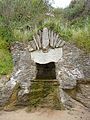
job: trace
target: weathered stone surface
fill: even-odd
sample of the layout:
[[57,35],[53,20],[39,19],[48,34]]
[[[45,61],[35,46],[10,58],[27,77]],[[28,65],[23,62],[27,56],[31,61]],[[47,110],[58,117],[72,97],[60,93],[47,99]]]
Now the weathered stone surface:
[[67,94],[64,90],[60,89],[60,95],[61,101],[63,104],[65,109],[70,109],[76,107],[75,105],[77,105],[77,101],[74,100],[71,96]]
[[90,108],[90,84],[80,84],[79,83],[78,88],[79,89],[76,95],[76,100],[77,100],[83,104],[85,106],[89,108]]
[[47,52],[49,53],[43,53],[41,49],[41,51],[35,51],[31,53],[31,58],[35,63],[44,64],[51,62],[58,62],[58,60],[62,58],[63,53],[62,52],[62,48],[57,48],[59,49],[51,49]]
[[41,42],[41,38],[37,33],[37,42],[40,49],[42,47]]
[[[84,103],[85,97],[84,99],[85,93],[85,92],[84,92],[83,96],[81,91],[80,93],[75,90],[76,91],[75,93],[74,90],[75,89],[77,88],[77,85],[83,83],[83,84],[88,83],[89,85],[89,79],[88,82],[85,80],[83,80],[89,77],[89,69],[90,65],[89,61],[89,57],[85,57],[89,55],[84,55],[84,53],[80,50],[74,46],[72,44],[72,46],[69,44],[67,42],[63,48],[63,55],[62,59],[59,60],[57,64],[56,62],[57,75],[57,79],[58,79],[60,83],[60,87],[61,91],[62,91],[60,95],[61,97],[61,99],[63,103],[66,107],[67,108],[68,108],[74,105],[73,100],[76,101],[78,101],[86,106],[89,106],[90,102],[89,103],[90,99],[85,98],[87,99],[86,100]],[[88,95],[86,96],[89,97],[89,90],[85,89],[85,90]],[[78,88],[80,89],[82,88],[80,87]],[[88,69],[85,71],[83,70]],[[67,92],[68,90],[69,92],[69,93]],[[77,98],[76,96],[77,93]],[[88,66],[87,64],[88,62]],[[84,86],[83,88],[85,88]],[[85,59],[86,58],[88,59]]]
[[48,29],[46,28],[43,29],[42,40],[42,48],[46,50],[48,48],[49,44],[49,40]]
[[[22,51],[17,44],[15,44],[14,49],[12,51],[14,63],[15,67],[14,65],[14,70],[11,77],[9,81],[5,83],[0,91],[0,105],[2,105],[6,103],[9,99],[16,84],[17,83],[19,83],[20,87],[21,90],[19,91],[18,95],[23,97],[24,94],[28,94],[29,92],[29,88],[31,84],[30,81],[31,80],[36,79],[33,77],[36,77],[34,72],[36,72],[35,69],[36,71],[34,63],[32,63],[30,56],[30,54],[28,50],[26,49]],[[19,57],[16,56],[20,55],[19,56]],[[0,84],[1,86],[1,82]]]
[[61,67],[61,68],[58,73],[58,75],[60,79],[60,84],[62,89],[72,89],[76,86],[77,82],[76,80],[79,78],[83,78],[84,77],[83,74],[79,71],[80,70],[76,68],[72,70],[65,68],[66,67]]
[[53,47],[53,44],[54,37],[53,33],[54,35],[53,31],[51,31],[50,42],[50,46]]
[[11,94],[11,90],[10,92],[8,92],[9,88],[7,87],[5,86],[7,85],[5,85],[8,81],[7,77],[3,76],[0,80],[0,106],[1,106],[8,100],[9,96]]
[[[76,86],[76,87],[72,89],[67,89],[69,90],[66,89],[62,90],[64,89],[60,90],[63,91],[61,93],[63,94],[60,94],[61,98],[62,98],[62,102],[64,102],[64,106],[65,104],[67,108],[72,106],[76,104],[73,104],[73,100],[77,102],[90,109],[90,83],[89,85],[90,81],[90,78],[87,82],[87,80],[83,80],[83,82],[80,81]],[[67,101],[72,101],[70,103]]]

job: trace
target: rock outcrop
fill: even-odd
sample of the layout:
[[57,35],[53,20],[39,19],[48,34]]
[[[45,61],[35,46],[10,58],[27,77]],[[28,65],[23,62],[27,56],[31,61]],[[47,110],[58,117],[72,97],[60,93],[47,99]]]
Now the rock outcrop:
[[42,32],[40,31],[38,32],[36,36],[33,36],[33,40],[27,43],[21,43],[17,42],[12,45],[11,49],[14,65],[14,69],[11,77],[9,81],[0,80],[0,106],[4,106],[9,100],[12,95],[13,91],[13,90],[17,84],[19,85],[18,89],[17,100],[18,101],[17,104],[22,104],[22,105],[26,104],[28,98],[26,97],[30,92],[31,85],[31,81],[36,79],[37,70],[36,65],[36,63],[43,64],[48,64],[46,63],[54,62],[55,64],[56,78],[59,83],[60,97],[61,102],[65,108],[70,108],[75,106],[75,101],[77,101],[81,103],[85,106],[90,108],[90,54],[86,54],[82,51],[73,45],[62,40],[57,34],[52,31],[51,31],[46,28],[44,28]]

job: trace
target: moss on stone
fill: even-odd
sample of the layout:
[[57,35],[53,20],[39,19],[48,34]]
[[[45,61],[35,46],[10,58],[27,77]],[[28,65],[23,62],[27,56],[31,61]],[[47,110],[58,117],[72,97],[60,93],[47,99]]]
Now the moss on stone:
[[30,89],[31,89],[29,96],[29,101],[28,102],[29,106],[29,110],[31,110],[33,108],[41,107],[45,107],[53,109],[59,109],[60,111],[61,107],[61,103],[59,97],[60,99],[59,93],[58,82],[55,86],[55,83],[51,82],[46,82],[42,80],[41,82],[39,81],[40,82],[36,81],[38,82],[33,82]]
[[18,100],[18,96],[19,88],[19,84],[15,84],[17,85],[15,86],[11,95],[9,99],[9,100],[4,107],[5,112],[6,111],[10,111],[15,110],[17,109],[16,105]]

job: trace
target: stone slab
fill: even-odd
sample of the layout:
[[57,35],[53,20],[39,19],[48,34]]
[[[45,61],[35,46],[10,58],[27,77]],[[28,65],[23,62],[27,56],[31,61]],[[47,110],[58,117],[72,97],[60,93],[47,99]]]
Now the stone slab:
[[37,33],[37,41],[39,48],[43,47],[41,45],[41,39],[39,35]]
[[54,38],[53,31],[51,31],[50,40],[50,46],[53,47],[53,42]]
[[42,47],[45,51],[49,45],[49,40],[48,29],[46,28],[43,29],[42,38]]
[[44,64],[51,62],[58,62],[60,58],[61,60],[63,53],[62,52],[62,48],[57,48],[59,49],[51,49],[47,52],[49,53],[43,53],[42,50],[38,51],[31,52],[31,59],[34,60],[35,63]]

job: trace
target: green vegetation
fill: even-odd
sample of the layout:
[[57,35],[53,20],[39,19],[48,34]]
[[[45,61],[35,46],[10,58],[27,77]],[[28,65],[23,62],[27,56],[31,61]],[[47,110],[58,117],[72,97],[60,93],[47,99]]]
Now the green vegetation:
[[41,1],[35,0],[0,0],[0,76],[2,75],[6,75],[10,74],[13,68],[13,64],[11,54],[9,49],[12,42],[17,41],[25,41],[29,39],[30,39],[31,33],[31,32],[28,33],[24,32],[24,34],[20,31],[24,31],[27,30],[27,26],[30,26],[30,30],[34,29],[36,25],[38,26],[43,23],[42,22],[46,16],[47,15],[45,15],[49,8],[49,6],[48,1],[39,0]]
[[74,0],[72,1],[71,2],[71,3],[69,7],[67,8],[65,8],[64,13],[65,13],[64,16],[68,18],[70,20],[75,18],[79,16],[81,16],[82,13],[85,8],[85,0]]
[[60,37],[66,41],[68,41],[72,43],[76,44],[77,47],[84,50],[84,51],[89,52],[90,52],[90,19],[88,16],[86,20],[86,18],[81,19],[81,18],[77,20],[70,22],[63,23],[58,21],[60,20],[51,20],[44,24],[42,27],[46,26],[50,29],[51,29],[57,33],[58,33]]
[[[79,48],[87,52],[90,52],[90,8],[88,5],[88,0],[73,0],[69,6],[70,7],[64,8],[66,9],[56,8],[52,8],[50,4],[49,5],[49,0],[4,0],[0,0],[0,75],[5,75],[10,74],[13,68],[13,64],[11,54],[9,49],[12,42],[17,41],[27,41],[32,40],[32,36],[40,29],[41,29],[46,26],[54,31],[59,34],[60,37],[65,40],[70,42],[74,44]],[[47,13],[50,13],[50,15],[47,15]]]
[[13,68],[13,64],[11,54],[9,50],[9,45],[4,39],[3,41],[1,37],[0,39],[0,75],[6,75],[11,73]]

